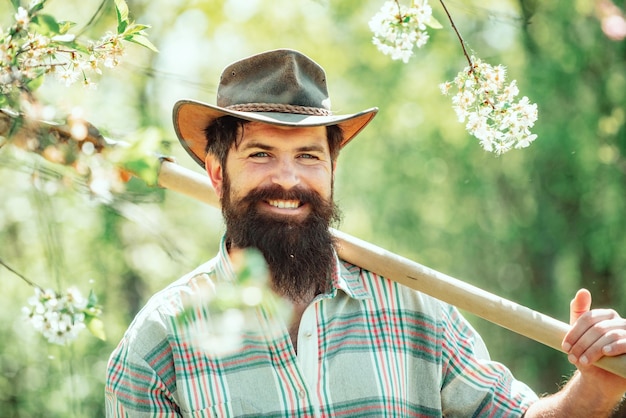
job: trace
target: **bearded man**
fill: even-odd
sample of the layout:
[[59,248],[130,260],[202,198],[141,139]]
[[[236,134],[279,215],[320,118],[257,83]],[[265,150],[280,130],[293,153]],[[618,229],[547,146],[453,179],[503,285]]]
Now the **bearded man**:
[[[604,355],[618,355],[626,352],[626,321],[611,310],[590,310],[590,295],[579,291],[571,305],[573,327],[562,344],[578,370],[567,385],[556,394],[540,398],[526,385],[516,380],[505,366],[490,360],[482,339],[455,308],[337,258],[329,228],[340,217],[333,201],[333,181],[339,150],[369,123],[378,110],[374,108],[350,115],[335,115],[331,112],[324,70],[304,54],[291,50],[275,50],[249,57],[232,64],[223,71],[218,90],[217,106],[186,100],[174,105],[174,124],[181,143],[195,161],[205,167],[221,203],[227,229],[217,256],[155,295],[136,317],[109,361],[106,390],[107,417],[229,417],[233,416],[318,417],[345,416],[399,417],[535,416],[590,417],[608,416],[626,390],[626,380],[590,365]],[[231,258],[237,249],[257,248],[268,263],[272,292],[292,305],[292,314],[277,335],[249,337],[236,352],[216,356],[184,338],[175,324],[184,307],[185,298],[206,288],[197,284],[236,281]],[[261,330],[265,320],[260,312],[258,325]]]

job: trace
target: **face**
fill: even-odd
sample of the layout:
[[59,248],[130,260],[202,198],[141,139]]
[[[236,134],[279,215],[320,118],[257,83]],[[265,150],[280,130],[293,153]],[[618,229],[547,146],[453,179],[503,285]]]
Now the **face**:
[[288,128],[252,122],[245,125],[239,141],[229,151],[224,168],[214,156],[207,157],[206,166],[216,191],[220,197],[227,226],[227,237],[232,247],[256,247],[263,253],[270,269],[275,290],[293,300],[303,300],[326,289],[333,263],[332,237],[328,231],[331,222],[339,219],[337,210],[332,200],[332,191],[334,167],[330,154],[325,127]]
[[[286,191],[294,189],[302,189],[314,192],[327,201],[332,198],[332,184],[334,167],[330,155],[325,127],[290,128],[252,122],[244,126],[241,141],[229,151],[226,161],[226,170],[211,156],[207,157],[207,170],[219,197],[223,198],[224,176],[230,180],[231,201],[235,201],[247,195],[251,190],[264,187],[277,186]],[[304,219],[311,211],[310,204],[292,199],[287,200],[271,200],[258,202],[258,211],[272,215]]]

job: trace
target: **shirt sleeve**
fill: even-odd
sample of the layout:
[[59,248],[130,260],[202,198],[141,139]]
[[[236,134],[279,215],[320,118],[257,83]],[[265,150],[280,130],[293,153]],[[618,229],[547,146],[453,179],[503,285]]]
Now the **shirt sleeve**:
[[483,340],[457,309],[448,305],[444,305],[441,323],[442,341],[442,388],[441,388],[443,415],[447,417],[494,416],[521,417],[532,403],[537,400],[537,395],[525,384],[515,379],[509,369],[500,363],[491,360]]
[[172,370],[166,366],[171,356],[171,350],[165,338],[150,338],[158,336],[154,326],[140,327],[142,336],[138,337],[138,333],[128,332],[110,357],[107,369],[105,392],[105,398],[106,418],[173,417],[180,417],[180,410],[174,399],[175,381]]

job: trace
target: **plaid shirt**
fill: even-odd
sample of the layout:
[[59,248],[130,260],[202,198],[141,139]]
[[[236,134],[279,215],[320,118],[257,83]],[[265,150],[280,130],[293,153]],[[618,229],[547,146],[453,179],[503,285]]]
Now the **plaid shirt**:
[[353,265],[337,260],[331,292],[317,297],[305,311],[300,323],[297,355],[294,350],[286,326],[279,336],[271,339],[246,339],[241,351],[223,356],[213,356],[183,341],[177,333],[173,319],[182,307],[181,295],[191,293],[199,280],[233,280],[234,274],[223,241],[220,251],[215,258],[156,294],[136,317],[109,360],[106,389],[106,417],[220,417],[246,416],[297,417],[489,417],[520,416],[537,397],[526,385],[514,379],[507,368],[490,360],[482,340],[455,308]]

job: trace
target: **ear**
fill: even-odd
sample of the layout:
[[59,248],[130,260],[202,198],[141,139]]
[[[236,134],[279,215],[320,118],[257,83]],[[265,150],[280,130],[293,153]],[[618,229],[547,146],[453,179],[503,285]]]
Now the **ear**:
[[208,154],[205,159],[205,166],[206,170],[216,194],[220,199],[222,198],[223,188],[223,169],[220,162],[214,155]]

